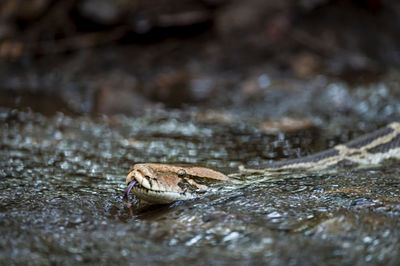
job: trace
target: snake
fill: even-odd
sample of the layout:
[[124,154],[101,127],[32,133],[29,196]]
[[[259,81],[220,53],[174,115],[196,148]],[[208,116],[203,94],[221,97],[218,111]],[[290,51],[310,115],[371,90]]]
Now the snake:
[[[293,159],[286,159],[262,165],[252,168],[246,168],[242,167],[239,169],[240,173],[256,173],[265,175],[267,174],[291,171],[313,172],[318,171],[324,171],[349,167],[366,167],[379,165],[384,161],[390,159],[400,159],[400,122],[392,122],[384,127],[343,144],[337,145],[331,148],[317,153],[302,157]],[[155,163],[137,163],[130,169],[126,178],[126,187],[124,198],[129,202],[129,195],[131,191],[139,200],[153,204],[168,204],[178,201],[193,199],[198,197],[209,189],[211,184],[218,182],[227,182],[234,179],[237,173],[227,175],[215,170],[209,168],[194,166],[184,166]]]

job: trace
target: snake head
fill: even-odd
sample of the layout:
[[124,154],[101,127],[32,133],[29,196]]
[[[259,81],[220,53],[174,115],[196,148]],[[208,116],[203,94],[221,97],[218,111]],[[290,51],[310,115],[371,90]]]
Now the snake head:
[[194,198],[208,189],[208,186],[211,182],[229,180],[227,176],[211,169],[200,167],[182,167],[164,164],[145,163],[143,164],[135,164],[130,170],[126,179],[126,183],[128,187],[126,193],[127,198],[130,191],[138,198],[150,203],[165,204],[180,200],[186,200]]

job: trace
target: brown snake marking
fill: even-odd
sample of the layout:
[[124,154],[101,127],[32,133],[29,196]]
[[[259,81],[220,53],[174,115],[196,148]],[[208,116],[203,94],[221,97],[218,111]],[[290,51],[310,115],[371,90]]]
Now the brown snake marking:
[[[268,174],[280,171],[296,170],[311,171],[338,168],[345,166],[366,166],[377,165],[387,159],[400,159],[400,122],[393,122],[385,127],[368,134],[362,136],[344,144],[337,145],[330,149],[311,155],[300,158],[280,161],[260,166],[255,169],[241,169],[242,172]],[[131,190],[138,199],[151,203],[166,204],[179,200],[185,200],[197,197],[208,189],[209,182],[217,182],[230,180],[235,174],[228,176],[214,170],[202,167],[182,167],[173,165],[149,163],[135,164],[130,170],[126,179],[127,187],[124,198],[128,200],[129,194]]]

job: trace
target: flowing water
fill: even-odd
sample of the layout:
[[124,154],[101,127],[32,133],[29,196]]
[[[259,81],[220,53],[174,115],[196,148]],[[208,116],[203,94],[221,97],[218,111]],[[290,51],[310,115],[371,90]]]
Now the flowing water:
[[[293,158],[323,149],[362,133],[363,129],[347,127],[338,132],[312,129],[292,134],[266,134],[244,119],[230,123],[207,123],[193,119],[189,112],[173,111],[158,111],[134,118],[120,116],[100,117],[56,115],[45,116],[27,109],[23,110],[4,108],[0,110],[0,265],[25,264],[37,265],[50,264],[70,265],[78,263],[131,265],[154,264],[244,265],[249,264],[292,265],[400,265],[400,163],[395,161],[387,162],[382,166],[368,169],[347,169],[332,173],[321,173],[298,176],[294,174],[273,180],[266,180],[246,185],[230,185],[217,187],[214,192],[194,200],[163,206],[143,206],[133,199],[135,207],[130,211],[122,200],[125,184],[124,179],[132,164],[142,162],[180,163],[210,167],[228,173],[234,172],[241,163],[255,164],[281,158]],[[364,127],[365,132],[378,126],[374,124]]]

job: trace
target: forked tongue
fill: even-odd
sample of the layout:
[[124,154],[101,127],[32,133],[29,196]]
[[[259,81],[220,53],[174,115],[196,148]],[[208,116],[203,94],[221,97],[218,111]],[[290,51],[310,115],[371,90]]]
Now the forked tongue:
[[123,199],[127,201],[129,208],[131,205],[131,204],[129,200],[129,194],[132,189],[138,182],[137,180],[133,180],[129,182],[125,191],[125,193]]

